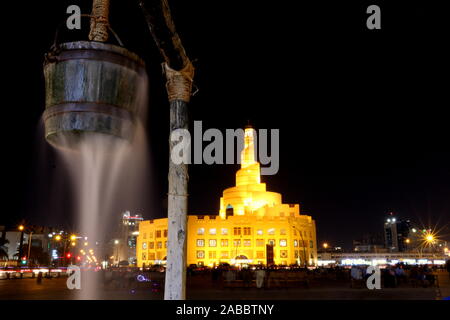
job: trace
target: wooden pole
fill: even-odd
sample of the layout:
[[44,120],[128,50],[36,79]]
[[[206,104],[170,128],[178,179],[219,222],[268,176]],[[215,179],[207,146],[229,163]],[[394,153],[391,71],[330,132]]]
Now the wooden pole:
[[[194,74],[194,69],[183,47],[173,22],[167,0],[151,1],[140,1],[140,4],[154,40],[164,60],[164,72],[167,80],[166,87],[170,104],[170,138],[175,130],[181,129],[188,130],[188,103],[190,99]],[[187,229],[188,189],[188,167],[186,163],[174,164],[170,156],[177,141],[172,141],[169,137],[169,171],[168,178],[169,182],[168,193],[168,242],[164,300],[184,300],[186,288],[186,251]]]

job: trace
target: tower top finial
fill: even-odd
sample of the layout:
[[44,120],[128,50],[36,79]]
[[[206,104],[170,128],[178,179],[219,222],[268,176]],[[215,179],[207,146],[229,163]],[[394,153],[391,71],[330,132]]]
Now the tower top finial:
[[249,128],[253,128],[253,126],[251,124],[250,120],[247,120],[247,126],[246,124],[245,129]]

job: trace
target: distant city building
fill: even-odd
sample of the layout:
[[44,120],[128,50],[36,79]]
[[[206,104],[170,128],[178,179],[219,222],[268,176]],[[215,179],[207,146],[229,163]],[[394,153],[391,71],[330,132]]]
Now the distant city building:
[[439,253],[411,252],[386,252],[382,253],[364,252],[339,253],[333,252],[318,252],[318,266],[324,266],[341,265],[345,266],[354,265],[394,265],[399,263],[403,263],[407,265],[422,265],[426,264],[439,265],[444,265],[448,256],[443,251]]
[[387,249],[383,246],[385,245],[371,244],[358,244],[354,242],[354,245],[353,250],[356,252],[363,252],[361,253],[368,252],[387,252]]
[[404,252],[408,250],[410,246],[410,241],[409,237],[410,235],[411,225],[410,220],[406,219],[399,219],[391,212],[387,217],[384,224],[385,248],[392,252]]
[[130,211],[125,211],[122,215],[121,222],[119,226],[119,233],[117,238],[113,240],[113,256],[114,264],[125,263],[124,261],[128,262],[129,265],[136,265],[136,247],[137,237],[139,233],[139,223],[143,221],[143,217],[139,214],[131,215]]
[[[435,234],[432,229],[425,229],[417,227],[408,219],[400,219],[391,212],[386,218],[384,225],[384,229],[385,247],[388,252],[410,252],[433,253],[442,253],[446,248],[448,251],[448,245],[446,241],[438,238],[440,237]],[[367,251],[371,253],[375,251]]]
[[380,233],[372,233],[368,234],[364,234],[361,239],[357,240],[353,240],[353,251],[358,252],[382,252],[386,250],[385,247],[382,234]]
[[28,250],[22,252],[22,257],[19,257],[20,242],[22,231],[15,229],[11,230],[4,226],[0,227],[0,243],[3,243],[0,249],[3,254],[3,259],[7,265],[13,265],[23,258],[30,259],[37,264],[41,263],[42,264],[48,263],[50,255],[50,240],[47,236],[51,229],[46,227],[38,226],[33,225],[23,231],[23,247],[28,249],[28,245],[31,244],[30,255],[32,257],[28,257]]

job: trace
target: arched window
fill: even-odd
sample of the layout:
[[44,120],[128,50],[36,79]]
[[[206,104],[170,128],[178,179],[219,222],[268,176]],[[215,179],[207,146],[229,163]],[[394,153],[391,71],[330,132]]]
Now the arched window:
[[233,216],[234,212],[233,211],[233,206],[232,208],[231,204],[228,204],[226,208],[226,214],[227,218],[229,216]]

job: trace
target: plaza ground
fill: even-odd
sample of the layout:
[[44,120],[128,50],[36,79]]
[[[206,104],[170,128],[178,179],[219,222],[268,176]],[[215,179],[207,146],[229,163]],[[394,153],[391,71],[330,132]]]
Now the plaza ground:
[[[365,288],[350,288],[349,282],[344,280],[336,281],[313,281],[308,288],[304,287],[268,289],[244,288],[222,288],[212,281],[210,277],[200,275],[188,278],[187,298],[193,300],[290,300],[435,300],[450,296],[450,280],[447,272],[438,272],[439,287],[413,287],[405,285],[394,288],[383,288],[379,290],[369,290]],[[0,300],[48,300],[64,300],[76,298],[75,290],[68,290],[66,286],[66,277],[43,279],[42,284],[37,284],[36,279],[20,279],[0,280]],[[127,288],[108,287],[99,289],[99,299],[125,299],[144,300],[163,299],[163,293],[161,288],[154,288],[144,283],[139,286],[133,285]]]

